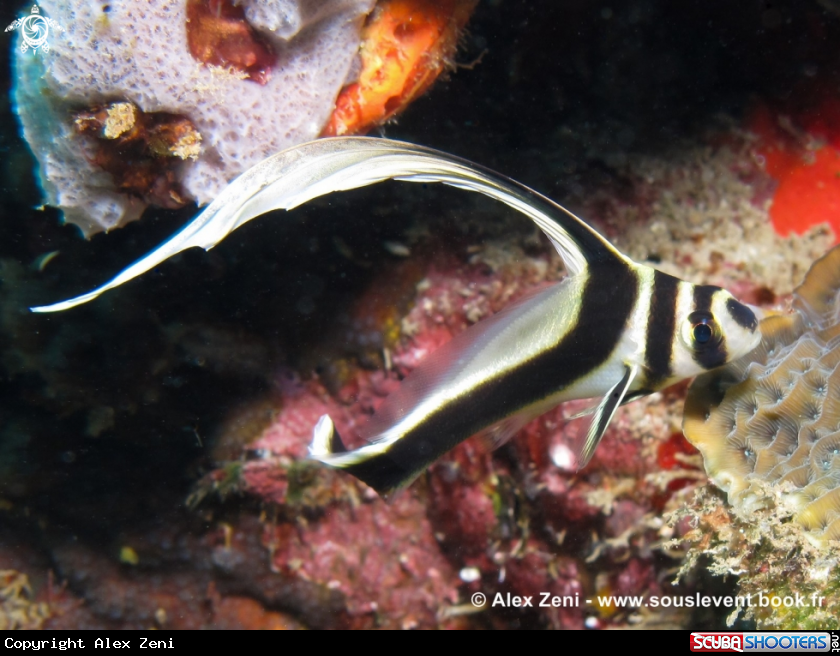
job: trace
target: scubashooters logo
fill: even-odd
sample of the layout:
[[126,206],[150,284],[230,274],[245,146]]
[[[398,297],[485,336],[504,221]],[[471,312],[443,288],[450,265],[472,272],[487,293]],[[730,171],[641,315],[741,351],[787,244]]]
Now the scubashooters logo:
[[6,28],[5,32],[15,31],[20,27],[22,41],[20,46],[21,52],[26,53],[28,49],[32,48],[33,52],[37,52],[39,48],[46,52],[50,49],[48,41],[50,27],[58,32],[65,30],[52,19],[42,16],[38,5],[33,5],[30,15],[17,19]]
[[743,635],[739,633],[691,633],[691,651],[724,651],[743,652]]

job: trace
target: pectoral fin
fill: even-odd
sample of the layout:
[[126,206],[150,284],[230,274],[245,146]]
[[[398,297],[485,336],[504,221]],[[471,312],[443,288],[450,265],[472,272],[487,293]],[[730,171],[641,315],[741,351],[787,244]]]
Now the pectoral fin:
[[621,405],[630,386],[638,372],[638,366],[626,366],[624,375],[606,394],[595,409],[584,439],[581,444],[574,449],[577,457],[577,468],[581,469],[589,462],[612,419],[617,408]]

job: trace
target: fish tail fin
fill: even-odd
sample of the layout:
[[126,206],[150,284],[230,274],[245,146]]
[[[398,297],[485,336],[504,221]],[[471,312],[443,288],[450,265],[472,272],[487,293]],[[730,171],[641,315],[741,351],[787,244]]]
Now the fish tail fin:
[[406,469],[389,456],[380,446],[374,443],[352,451],[347,449],[329,415],[323,415],[316,424],[313,433],[313,440],[309,449],[310,458],[339,469],[346,471],[372,488],[383,498],[390,499],[397,492],[408,486],[420,472]]

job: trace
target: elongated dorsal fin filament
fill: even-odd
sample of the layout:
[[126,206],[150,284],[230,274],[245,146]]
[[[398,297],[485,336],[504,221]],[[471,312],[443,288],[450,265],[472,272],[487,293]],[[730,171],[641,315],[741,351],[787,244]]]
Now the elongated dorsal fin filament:
[[589,264],[612,259],[628,260],[595,231],[572,213],[528,187],[480,166],[438,151],[404,143],[382,139],[358,137],[316,140],[288,149],[266,159],[239,176],[197,217],[161,246],[128,267],[107,283],[88,293],[56,304],[30,308],[34,312],[56,312],[80,305],[145,273],[174,255],[192,247],[210,249],[241,225],[271,210],[293,208],[326,194],[358,188],[391,179],[414,182],[436,182],[481,193],[500,201],[528,216],[550,239],[562,257],[570,275],[580,274]]

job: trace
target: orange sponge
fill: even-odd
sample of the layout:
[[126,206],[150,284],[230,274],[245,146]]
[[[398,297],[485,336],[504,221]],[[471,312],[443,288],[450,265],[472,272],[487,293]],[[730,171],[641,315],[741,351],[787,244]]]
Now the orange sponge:
[[456,48],[458,37],[478,0],[384,0],[379,2],[362,33],[363,40],[360,51],[362,69],[358,81],[345,87],[337,98],[335,111],[321,136],[339,136],[364,132],[393,116],[426,91],[447,65]]

